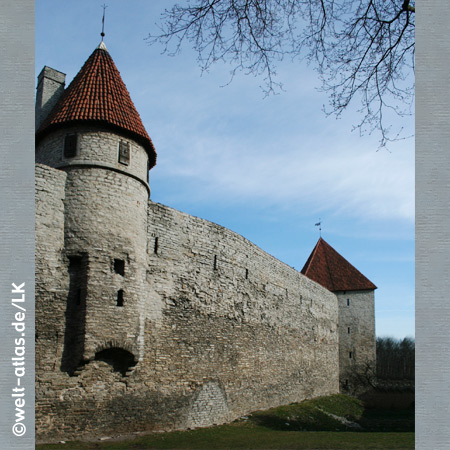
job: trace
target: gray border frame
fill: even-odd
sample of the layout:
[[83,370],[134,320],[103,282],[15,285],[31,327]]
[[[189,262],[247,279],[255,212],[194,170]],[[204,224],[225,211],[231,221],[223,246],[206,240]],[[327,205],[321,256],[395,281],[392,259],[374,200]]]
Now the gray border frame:
[[[0,174],[0,295],[1,299],[0,330],[0,449],[35,449],[34,402],[35,395],[34,386],[34,251],[34,71],[34,0],[15,0],[0,3],[0,97],[1,101],[0,142],[1,165]],[[20,437],[13,435],[12,427],[16,420],[16,406],[12,390],[19,387],[24,387],[24,417],[25,433]],[[17,346],[25,347],[24,361],[25,374],[19,377],[12,359],[17,356],[16,350]],[[12,283],[18,285],[25,283],[25,302],[16,304],[26,309],[25,313],[11,302],[12,298],[22,298],[17,294],[12,294]],[[25,325],[24,333],[12,326],[17,312],[25,315],[19,317]],[[25,345],[14,341],[21,337],[25,339]]]
[[[449,207],[450,139],[450,59],[449,20],[442,8],[442,1],[431,0],[417,4],[417,98],[416,102],[417,122],[416,151],[416,278],[417,400],[416,449],[450,449],[450,428],[448,421],[450,410],[450,394],[447,380],[450,370],[448,321],[450,306],[447,296],[450,274],[450,211]],[[2,165],[0,173],[0,259],[2,266],[0,273],[1,310],[0,319],[1,364],[0,369],[0,448],[21,449],[34,448],[34,395],[27,398],[27,434],[22,438],[16,438],[11,434],[9,405],[11,400],[9,393],[11,379],[10,364],[11,346],[9,342],[12,330],[9,317],[12,310],[9,304],[12,279],[19,276],[26,281],[28,307],[32,307],[34,276],[34,194],[34,159],[31,150],[34,145],[34,121],[33,117],[34,97],[34,2],[30,0],[17,0],[1,4],[0,23],[0,46],[2,58],[0,66],[1,120],[0,125]],[[27,340],[27,385],[31,391],[34,378],[33,340]],[[34,330],[32,312],[29,308],[26,321],[28,333],[31,337]]]
[[441,2],[430,0],[417,3],[416,38],[417,87],[416,104],[416,315],[416,449],[450,449],[450,390],[449,386],[450,368],[450,337],[449,333],[450,311],[450,302],[448,298],[450,274],[450,204],[449,200],[450,168],[450,22]]

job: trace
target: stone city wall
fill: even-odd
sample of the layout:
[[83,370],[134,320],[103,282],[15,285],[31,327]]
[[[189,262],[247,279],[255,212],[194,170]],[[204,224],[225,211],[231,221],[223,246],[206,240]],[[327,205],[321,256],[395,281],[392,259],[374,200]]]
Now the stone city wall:
[[36,337],[41,346],[36,352],[36,366],[46,371],[54,370],[55,354],[56,348],[53,343],[64,336],[64,316],[65,308],[60,306],[61,302],[65,300],[68,287],[65,278],[65,263],[63,259],[64,239],[64,206],[66,173],[43,165],[38,164],[35,171],[36,195],[35,199],[36,205],[36,261],[35,265],[36,277]]
[[[72,168],[66,173],[39,165],[36,174],[36,244],[37,254],[36,327],[37,331],[36,356],[36,420],[38,441],[47,441],[84,435],[101,436],[117,432],[180,429],[226,422],[255,410],[338,392],[339,385],[338,338],[338,308],[336,296],[263,251],[238,234],[212,223],[152,202],[138,205],[145,187],[133,178],[99,169]],[[126,209],[123,215],[118,207],[113,218],[124,221],[125,233],[121,233],[120,224],[97,223],[100,213],[115,204]],[[82,366],[69,368],[63,364],[69,350],[85,358]],[[113,260],[126,252],[124,275],[117,274]],[[122,307],[115,304],[115,293],[121,287],[125,295]],[[93,236],[104,237],[105,229],[113,233],[95,246]],[[89,233],[84,236],[77,221],[86,221]],[[74,250],[86,252],[86,259],[73,259]],[[133,213],[128,226],[131,205],[140,211]],[[77,220],[75,211],[79,207],[84,213]],[[81,293],[82,301],[77,302],[74,292]],[[116,200],[107,202],[106,195],[112,195]],[[134,229],[139,223],[149,229]],[[128,193],[131,203],[122,200]],[[75,246],[85,242],[84,250]],[[87,285],[85,293],[79,286]]]

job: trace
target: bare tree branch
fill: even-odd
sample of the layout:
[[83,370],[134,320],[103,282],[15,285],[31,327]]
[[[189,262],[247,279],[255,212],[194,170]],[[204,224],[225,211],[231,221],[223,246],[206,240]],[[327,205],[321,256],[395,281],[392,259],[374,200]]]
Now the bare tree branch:
[[397,131],[393,138],[389,124],[385,123],[385,112],[389,110],[400,116],[411,115],[414,98],[414,31],[415,7],[412,0],[320,0],[193,0],[186,5],[176,4],[162,14],[158,33],[149,35],[149,43],[163,43],[165,53],[173,55],[179,52],[185,41],[191,44],[198,54],[198,62],[203,70],[208,70],[217,60],[232,63],[231,76],[239,71],[264,77],[264,90],[267,94],[275,92],[281,88],[281,83],[276,80],[276,65],[285,58],[305,58],[315,66],[322,84],[321,89],[329,95],[329,108],[325,113],[339,115],[359,98],[361,119],[354,127],[362,133],[378,130],[381,134],[380,143],[383,147],[390,140],[403,138]]

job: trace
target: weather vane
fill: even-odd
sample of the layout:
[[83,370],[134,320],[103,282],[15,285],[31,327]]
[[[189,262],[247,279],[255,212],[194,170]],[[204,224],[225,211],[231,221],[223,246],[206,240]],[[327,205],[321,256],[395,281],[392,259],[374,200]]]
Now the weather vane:
[[321,236],[321,218],[319,218],[319,222],[314,225],[317,226],[319,227],[320,238]]
[[102,5],[103,9],[102,26],[102,30],[101,34],[102,40],[103,43],[103,39],[105,35],[104,30],[105,13],[105,11],[107,7],[107,5],[105,4]]

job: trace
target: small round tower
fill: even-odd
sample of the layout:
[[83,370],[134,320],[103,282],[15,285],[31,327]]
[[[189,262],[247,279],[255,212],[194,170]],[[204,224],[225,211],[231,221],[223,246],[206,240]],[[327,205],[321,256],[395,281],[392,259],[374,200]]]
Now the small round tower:
[[[137,363],[141,352],[143,330],[142,317],[145,299],[142,295],[146,281],[147,237],[147,219],[149,194],[148,172],[156,163],[155,149],[106,46],[103,41],[93,52],[67,89],[63,91],[48,115],[41,122],[36,134],[36,161],[67,172],[64,206],[64,259],[67,265],[67,307],[65,315],[65,334],[62,353],[61,369],[72,375],[83,363],[93,359],[102,359],[114,365],[116,369],[124,372]],[[42,99],[50,96],[41,94]],[[53,90],[58,94],[61,88]]]

